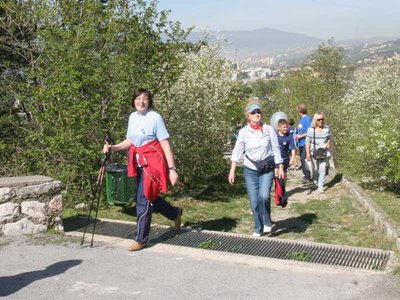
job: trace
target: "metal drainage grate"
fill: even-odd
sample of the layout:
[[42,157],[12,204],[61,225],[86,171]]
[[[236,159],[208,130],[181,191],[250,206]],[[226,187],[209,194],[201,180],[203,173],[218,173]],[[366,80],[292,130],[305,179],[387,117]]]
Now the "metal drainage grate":
[[[198,231],[183,229],[178,233],[168,228],[153,226],[151,230],[150,239],[150,243],[161,243],[201,249],[206,249],[225,252],[245,254],[255,256],[308,262],[331,265],[373,270],[383,270],[386,268],[391,252],[377,249],[371,249],[320,244],[304,243],[296,241],[271,238],[254,238],[231,234]],[[98,221],[96,228],[96,234],[118,237],[131,238],[135,235],[136,229],[136,225],[104,221]],[[64,224],[66,232],[71,231],[82,231],[86,223],[85,219],[75,219]],[[88,234],[92,232],[92,228],[90,225],[87,230]]]

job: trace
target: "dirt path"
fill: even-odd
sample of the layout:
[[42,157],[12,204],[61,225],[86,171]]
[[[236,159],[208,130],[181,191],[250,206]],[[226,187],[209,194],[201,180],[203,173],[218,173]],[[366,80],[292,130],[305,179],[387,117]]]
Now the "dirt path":
[[[300,233],[307,230],[307,220],[305,220],[307,216],[301,216],[291,207],[296,203],[306,203],[312,200],[318,200],[331,199],[332,201],[339,200],[345,193],[345,189],[340,183],[340,176],[332,172],[326,178],[324,187],[325,189],[325,193],[321,194],[316,190],[312,189],[312,185],[305,185],[301,183],[303,174],[302,174],[301,170],[289,170],[286,190],[289,196],[288,205],[284,208],[278,207],[273,202],[272,217],[274,224],[274,236],[280,236],[285,237],[285,233],[291,233],[289,232]],[[298,235],[295,239],[305,239],[310,240],[310,238],[305,238],[304,236]]]

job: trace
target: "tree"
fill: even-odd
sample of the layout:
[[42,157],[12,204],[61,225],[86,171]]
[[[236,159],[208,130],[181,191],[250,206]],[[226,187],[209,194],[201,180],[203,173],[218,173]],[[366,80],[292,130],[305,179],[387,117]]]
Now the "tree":
[[19,125],[24,122],[24,119],[18,116],[23,115],[28,118],[30,117],[26,108],[20,101],[20,95],[26,88],[28,73],[34,68],[34,64],[39,54],[35,46],[35,37],[37,29],[37,18],[30,13],[20,13],[26,11],[32,11],[32,1],[4,1],[0,3],[0,129],[1,133],[0,146],[0,174],[12,174],[12,168],[10,167],[13,163],[9,161],[15,150],[12,146],[15,140],[23,137],[24,132]]
[[250,84],[252,91],[253,96],[255,96],[261,98],[265,98],[270,97],[275,94],[275,93],[278,89],[280,84],[280,80],[275,80],[257,79],[257,80],[253,82]]
[[169,130],[179,172],[184,183],[191,185],[207,182],[210,178],[225,169],[226,163],[223,158],[223,153],[230,141],[230,136],[232,129],[232,124],[236,122],[237,114],[231,114],[237,107],[241,107],[240,102],[231,93],[233,84],[231,80],[232,72],[230,65],[219,56],[219,45],[205,45],[197,52],[188,53],[183,55],[183,61],[181,66],[184,71],[180,74],[179,79],[168,89],[157,95],[157,106],[164,116]]
[[328,40],[327,42],[320,45],[317,50],[308,56],[302,64],[300,68],[287,74],[283,78],[281,88],[278,92],[278,96],[281,101],[284,108],[290,110],[291,114],[295,112],[295,108],[298,103],[303,103],[307,105],[310,111],[323,111],[327,114],[329,118],[336,105],[344,94],[345,88],[344,80],[345,74],[342,63],[344,52],[343,48],[334,46],[334,40]]
[[[2,174],[8,176],[34,174],[44,174],[61,180],[66,185],[66,200],[72,203],[88,196],[102,158],[100,150],[106,132],[111,132],[118,138],[125,136],[126,122],[130,110],[131,95],[137,87],[146,87],[155,92],[168,88],[178,78],[180,71],[180,52],[187,34],[178,24],[168,21],[168,12],[157,12],[157,1],[73,1],[61,0],[59,1],[10,1],[3,11],[2,25],[12,17],[16,20],[40,20],[30,23],[32,35],[26,43],[32,47],[31,53],[38,54],[28,61],[27,67],[17,66],[18,71],[23,75],[21,83],[13,85],[14,99],[18,99],[16,109],[2,116],[2,122],[6,117],[13,118],[12,125],[15,130],[11,135],[7,147],[13,150],[1,156]],[[20,44],[16,43],[10,46],[11,52],[18,51]],[[17,114],[25,111],[25,117],[21,117]],[[19,21],[17,28],[24,22]]]
[[343,98],[342,122],[346,125],[338,135],[340,148],[339,154],[344,166],[349,173],[359,176],[371,176],[379,179],[383,175],[387,175],[389,179],[386,183],[399,187],[400,179],[400,109],[399,101],[400,97],[400,62],[396,61],[364,68],[356,72],[351,87]]
[[342,67],[342,61],[344,53],[342,48],[333,46],[333,39],[320,45],[302,64],[300,68],[284,75],[280,89],[278,90],[276,98],[280,109],[288,113],[289,117],[295,118],[297,115],[296,108],[299,103],[305,103],[308,109],[308,114],[312,115],[317,112],[321,111],[325,114],[327,121],[327,125],[329,125],[333,134],[332,141],[335,164],[339,165],[337,158],[335,145],[336,139],[347,125],[343,122],[341,106],[342,104],[341,100],[347,88],[345,78],[349,76],[348,71]]

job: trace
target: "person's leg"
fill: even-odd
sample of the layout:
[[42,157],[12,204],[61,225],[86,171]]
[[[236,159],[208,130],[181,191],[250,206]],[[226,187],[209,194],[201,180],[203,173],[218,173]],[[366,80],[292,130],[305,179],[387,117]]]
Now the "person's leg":
[[319,167],[318,174],[319,172],[318,181],[318,189],[319,191],[323,191],[323,186],[326,175],[326,162],[325,160],[321,160],[319,163]]
[[289,159],[287,159],[287,160],[283,162],[284,168],[284,181],[286,187],[287,177],[289,166]]
[[137,191],[137,202],[136,206],[137,214],[137,234],[134,240],[140,244],[146,244],[148,241],[150,229],[152,213],[153,207],[146,197],[145,199],[143,188],[143,172],[142,168],[138,168],[138,173],[136,179],[138,188]]
[[273,171],[262,174],[259,178],[259,198],[261,203],[263,203],[263,224],[269,227],[272,227],[271,216],[270,218],[271,212],[271,195],[270,197],[274,176],[274,171]]
[[308,170],[306,163],[306,150],[305,146],[300,146],[299,149],[301,164],[302,170],[304,177],[303,176],[303,181],[308,181],[311,179],[310,170]]
[[249,199],[250,206],[252,211],[255,225],[254,226],[254,233],[259,234],[263,234],[263,205],[258,196],[259,190],[259,172],[246,167],[244,167],[243,170],[246,184],[247,192]]
[[319,165],[319,161],[314,159],[315,158],[311,158],[312,174],[311,172],[313,183],[315,185],[315,189],[318,185],[318,175]]

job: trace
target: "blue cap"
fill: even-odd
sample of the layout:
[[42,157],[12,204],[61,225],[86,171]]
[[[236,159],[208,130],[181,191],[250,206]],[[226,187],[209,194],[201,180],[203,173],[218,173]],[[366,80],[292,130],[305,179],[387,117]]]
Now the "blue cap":
[[250,113],[255,110],[257,109],[261,110],[261,106],[258,104],[255,103],[251,105],[250,106],[247,110],[248,113]]

